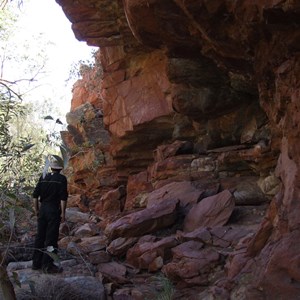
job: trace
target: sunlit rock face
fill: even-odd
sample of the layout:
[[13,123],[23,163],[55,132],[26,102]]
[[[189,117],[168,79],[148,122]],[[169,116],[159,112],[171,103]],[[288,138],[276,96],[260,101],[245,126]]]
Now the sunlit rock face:
[[[70,177],[77,193],[81,190],[87,197],[87,206],[93,207],[105,192],[129,181],[130,202],[123,204],[126,210],[146,206],[147,193],[176,181],[187,181],[218,184],[221,190],[229,189],[233,194],[238,185],[237,180],[251,177],[271,201],[270,207],[263,222],[254,237],[246,242],[247,255],[232,260],[228,273],[235,274],[231,279],[239,279],[250,257],[256,257],[256,263],[251,266],[257,276],[251,282],[247,282],[250,300],[252,284],[257,287],[260,294],[270,299],[278,297],[299,295],[300,272],[295,267],[300,261],[293,247],[286,247],[293,241],[296,248],[300,221],[299,146],[300,52],[300,12],[299,1],[245,1],[126,0],[122,1],[88,0],[57,0],[72,23],[73,30],[77,38],[101,49],[97,57],[97,68],[102,75],[92,81],[92,89],[85,88],[90,79],[85,78],[75,85],[69,121],[69,129],[64,138],[72,154],[70,165],[72,170]],[[175,141],[189,141],[192,147],[174,149]],[[82,124],[76,113],[88,121]],[[285,264],[276,264],[283,255]],[[83,152],[76,150],[77,145],[82,146]],[[133,190],[134,182],[138,182],[137,190]]]

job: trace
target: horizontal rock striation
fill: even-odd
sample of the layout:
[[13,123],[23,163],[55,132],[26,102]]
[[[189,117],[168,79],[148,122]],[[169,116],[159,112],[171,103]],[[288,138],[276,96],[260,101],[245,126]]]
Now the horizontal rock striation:
[[[166,275],[180,286],[205,286],[211,289],[201,290],[202,297],[217,297],[218,293],[225,297],[257,299],[294,298],[300,294],[299,283],[298,257],[296,251],[300,220],[299,175],[300,155],[298,144],[299,129],[300,65],[300,6],[297,0],[226,1],[142,0],[56,0],[61,6],[72,25],[75,36],[91,45],[100,47],[94,68],[75,84],[71,110],[68,116],[68,131],[62,134],[71,155],[69,173],[73,193],[81,195],[80,206],[87,210],[96,208],[98,216],[109,216],[104,222],[111,236],[123,235],[122,231],[113,227],[128,214],[135,213],[132,217],[154,210],[165,201],[179,200],[178,221],[182,225],[186,215],[193,205],[201,206],[201,200],[228,191],[235,201],[229,221],[234,228],[239,224],[239,218],[251,219],[252,236],[240,237],[233,254],[224,257],[211,248],[207,249],[197,242],[198,253],[192,257],[190,240],[183,246],[174,246],[165,256],[165,248],[158,243],[156,253],[151,261],[151,270],[163,269]],[[126,195],[121,197],[109,196],[109,191],[117,191],[121,185],[126,187]],[[110,250],[115,253],[123,253],[136,242],[133,238],[124,249]],[[193,275],[189,277],[180,266],[186,261]],[[212,267],[216,278],[224,278],[220,281],[206,278]],[[190,198],[173,191],[176,187],[185,191]],[[251,210],[257,218],[257,222],[250,218]],[[139,233],[135,230],[132,238],[148,232]],[[144,261],[136,261],[135,266],[144,265]],[[218,266],[222,266],[222,272],[218,272]],[[263,210],[268,206],[265,216]]]

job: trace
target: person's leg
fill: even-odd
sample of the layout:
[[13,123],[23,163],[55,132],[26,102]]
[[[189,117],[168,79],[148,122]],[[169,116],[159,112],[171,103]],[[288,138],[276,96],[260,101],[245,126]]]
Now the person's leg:
[[[56,255],[57,253],[58,243],[59,231],[60,221],[60,217],[59,213],[48,212],[47,215],[48,224],[47,229],[44,245],[46,249],[51,246],[55,249],[52,253]],[[42,262],[43,268],[46,268],[52,265],[53,265],[53,259],[46,251],[43,256]]]
[[37,234],[35,239],[34,248],[33,259],[32,268],[35,269],[39,269],[42,267],[42,263],[44,247],[44,243],[46,238],[47,226],[47,221],[44,215],[41,211],[39,218],[38,216],[37,229]]

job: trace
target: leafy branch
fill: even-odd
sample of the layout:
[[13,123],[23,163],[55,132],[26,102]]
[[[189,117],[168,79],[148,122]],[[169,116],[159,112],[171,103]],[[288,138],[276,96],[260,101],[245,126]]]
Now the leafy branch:
[[[13,2],[15,0],[2,0],[0,4],[0,9],[4,9],[8,4],[9,2]],[[23,0],[18,0],[18,7],[22,7],[20,6],[23,5]]]

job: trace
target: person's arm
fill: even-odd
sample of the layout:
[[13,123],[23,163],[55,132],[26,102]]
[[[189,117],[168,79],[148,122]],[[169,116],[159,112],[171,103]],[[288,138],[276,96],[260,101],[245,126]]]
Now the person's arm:
[[38,216],[39,212],[39,207],[38,198],[33,198],[33,209],[36,216]]
[[39,213],[39,203],[38,199],[40,195],[40,186],[41,176],[35,188],[32,196],[33,198],[33,207],[34,213],[37,217]]
[[62,188],[60,196],[61,202],[60,200],[61,212],[61,222],[65,222],[66,218],[65,217],[65,213],[67,204],[68,194],[68,185],[66,177],[64,175],[62,183]]
[[61,221],[62,223],[65,222],[65,214],[67,201],[62,200],[60,201],[61,209]]

